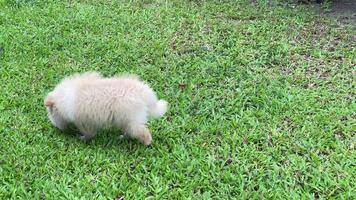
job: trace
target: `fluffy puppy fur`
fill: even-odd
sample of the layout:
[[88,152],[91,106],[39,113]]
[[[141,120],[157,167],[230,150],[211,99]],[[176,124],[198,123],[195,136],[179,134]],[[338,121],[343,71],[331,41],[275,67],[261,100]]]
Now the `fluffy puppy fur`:
[[104,78],[99,74],[95,72],[89,72],[82,74],[76,74],[66,78],[59,83],[55,88],[45,99],[44,104],[47,109],[49,118],[53,125],[63,130],[71,123],[75,124],[79,129],[82,135],[81,139],[89,139],[96,135],[98,129],[110,127],[115,127],[122,128],[125,132],[124,136],[128,136],[137,139],[146,145],[150,144],[152,140],[151,134],[145,124],[149,118],[158,118],[163,116],[167,109],[167,102],[163,100],[158,100],[154,91],[146,84],[133,75],[123,75],[118,77]]

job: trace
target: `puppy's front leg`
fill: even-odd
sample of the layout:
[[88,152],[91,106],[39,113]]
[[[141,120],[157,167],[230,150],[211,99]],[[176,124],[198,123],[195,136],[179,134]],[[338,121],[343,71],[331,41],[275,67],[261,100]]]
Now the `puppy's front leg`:
[[92,138],[96,135],[97,131],[94,127],[90,127],[82,124],[76,126],[79,128],[79,129],[82,135],[81,137],[80,135],[80,139],[83,140],[88,140]]
[[94,137],[95,136],[91,136],[85,135],[84,134],[79,137],[79,138],[84,141],[90,140],[90,139]]

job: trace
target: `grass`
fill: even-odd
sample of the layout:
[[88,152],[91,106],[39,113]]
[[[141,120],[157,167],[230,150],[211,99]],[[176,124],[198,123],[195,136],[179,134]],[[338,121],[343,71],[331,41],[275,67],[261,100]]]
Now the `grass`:
[[[355,98],[356,32],[354,26],[341,24],[333,19],[320,17],[307,6],[297,5],[293,7],[273,1],[173,1],[153,0],[120,2],[103,0],[72,1],[0,0],[0,199],[111,199],[122,196],[126,199],[227,199],[231,198],[248,199],[355,199],[356,156],[355,151]],[[64,133],[51,126],[42,103],[45,96],[66,74],[95,70],[109,76],[125,72],[137,73],[156,90],[159,97],[170,101],[170,110],[164,118],[148,123],[153,135],[153,145],[147,148],[136,141],[119,141],[120,130],[104,130],[90,142],[81,142],[75,132]]]

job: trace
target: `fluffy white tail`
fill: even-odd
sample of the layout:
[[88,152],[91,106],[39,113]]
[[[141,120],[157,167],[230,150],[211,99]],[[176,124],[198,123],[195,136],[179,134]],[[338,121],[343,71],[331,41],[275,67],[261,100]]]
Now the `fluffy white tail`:
[[167,101],[163,100],[158,100],[153,106],[149,108],[149,113],[151,117],[156,118],[162,117],[165,113],[167,111],[168,105]]

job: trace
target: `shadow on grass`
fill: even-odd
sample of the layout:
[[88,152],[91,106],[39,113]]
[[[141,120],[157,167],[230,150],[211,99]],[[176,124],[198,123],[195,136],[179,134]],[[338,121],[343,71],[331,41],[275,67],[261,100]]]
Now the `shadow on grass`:
[[134,152],[138,149],[145,148],[150,148],[153,146],[146,146],[141,143],[136,139],[124,138],[119,138],[123,133],[123,131],[119,129],[115,128],[105,129],[99,130],[96,136],[89,140],[81,140],[80,137],[81,136],[80,132],[74,125],[70,125],[67,130],[62,131],[58,129],[58,133],[64,137],[64,140],[68,140],[70,142],[74,142],[84,146],[91,149],[95,149],[99,148],[105,150],[105,149],[109,150],[119,148],[125,150],[129,152]]

